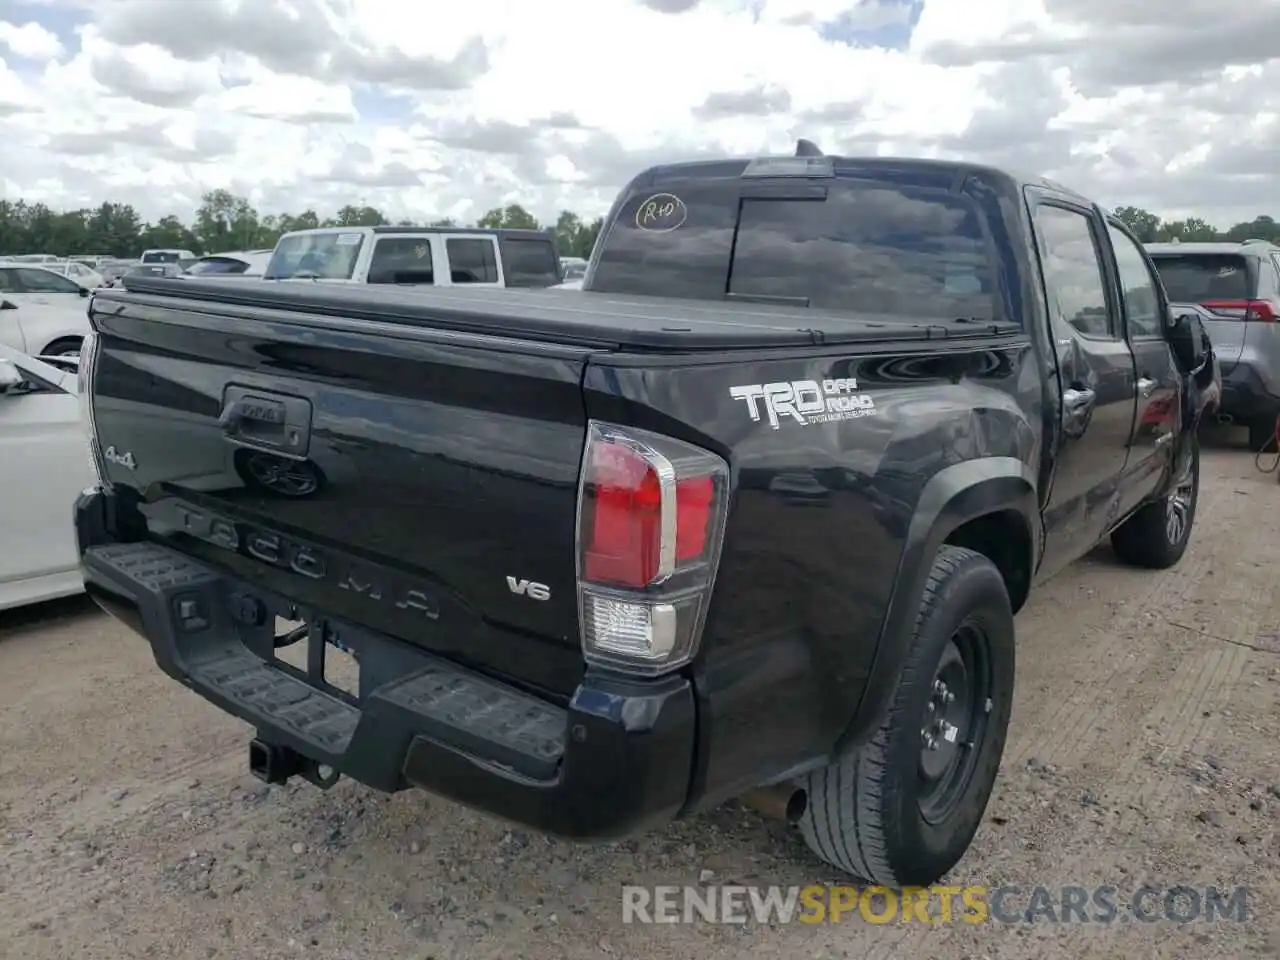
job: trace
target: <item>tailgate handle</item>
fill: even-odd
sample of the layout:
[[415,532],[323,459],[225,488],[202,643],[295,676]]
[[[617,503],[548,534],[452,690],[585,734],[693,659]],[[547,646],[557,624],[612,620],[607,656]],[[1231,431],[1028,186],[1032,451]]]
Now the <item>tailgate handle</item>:
[[227,440],[236,445],[266,450],[288,457],[305,458],[308,452],[311,426],[311,404],[306,399],[229,385],[225,392],[223,407],[219,417],[219,424]]

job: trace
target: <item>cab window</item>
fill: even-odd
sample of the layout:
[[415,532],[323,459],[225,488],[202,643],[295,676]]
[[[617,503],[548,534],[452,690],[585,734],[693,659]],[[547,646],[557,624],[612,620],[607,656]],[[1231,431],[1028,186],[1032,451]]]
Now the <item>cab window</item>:
[[497,264],[493,240],[486,238],[449,238],[446,243],[446,247],[452,283],[456,284],[477,283],[498,283]]
[[1081,335],[1097,339],[1116,339],[1108,307],[1103,270],[1092,230],[1092,221],[1082,213],[1063,207],[1043,205],[1036,209],[1034,220],[1041,256],[1049,308],[1055,319],[1073,328]]
[[380,237],[374,248],[366,281],[371,284],[434,284],[434,270],[430,239],[425,237]]
[[1160,299],[1158,286],[1139,247],[1128,235],[1109,224],[1108,229],[1115,255],[1125,308],[1125,324],[1130,338],[1157,338],[1162,336],[1162,326],[1160,320]]

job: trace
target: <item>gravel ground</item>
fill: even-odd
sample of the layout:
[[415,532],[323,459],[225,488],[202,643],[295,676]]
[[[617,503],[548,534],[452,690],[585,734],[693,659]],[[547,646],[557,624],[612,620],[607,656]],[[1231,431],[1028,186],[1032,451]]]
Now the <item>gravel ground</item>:
[[327,793],[306,785],[268,789],[249,776],[244,749],[250,730],[158,673],[143,642],[81,601],[0,615],[0,958],[48,958],[415,958],[744,957],[829,958],[1236,957],[1280,955],[1280,595],[1273,584],[1280,560],[1280,491],[1243,450],[1223,443],[1205,452],[1200,510],[1193,547],[1178,568],[1158,575],[1125,569],[1102,549],[1041,588],[1019,619],[1019,688],[1002,778],[974,847],[949,882],[1020,886],[1010,903],[1024,908],[1034,887],[1111,885],[1122,903],[1140,886],[1249,887],[1249,922],[1138,923],[1122,909],[1116,923],[869,924],[857,917],[836,925],[622,924],[620,884],[812,884],[834,879],[792,831],[733,804],[648,837],[598,848],[557,843],[415,791],[387,798],[345,781]]

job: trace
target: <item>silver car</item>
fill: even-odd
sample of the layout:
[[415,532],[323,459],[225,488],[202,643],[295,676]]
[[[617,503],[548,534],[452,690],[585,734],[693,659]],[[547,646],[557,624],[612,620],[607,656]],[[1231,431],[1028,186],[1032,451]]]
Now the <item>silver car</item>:
[[1280,422],[1280,246],[1259,239],[1245,242],[1153,243],[1146,245],[1167,292],[1174,314],[1187,307],[1200,314],[1223,372],[1220,415],[1248,428],[1250,448],[1277,450],[1277,433]]

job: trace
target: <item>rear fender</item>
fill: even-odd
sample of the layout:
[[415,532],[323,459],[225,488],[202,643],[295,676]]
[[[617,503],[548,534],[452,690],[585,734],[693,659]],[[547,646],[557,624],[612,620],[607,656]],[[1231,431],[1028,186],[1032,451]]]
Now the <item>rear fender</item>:
[[878,728],[894,693],[934,557],[950,536],[965,523],[995,512],[1014,511],[1028,524],[1032,554],[1028,559],[1029,571],[1033,570],[1041,541],[1041,526],[1033,470],[1019,459],[1010,457],[985,457],[954,464],[936,473],[925,485],[912,519],[895,580],[895,585],[880,632],[870,674],[852,720],[836,745],[837,752],[868,739]]

